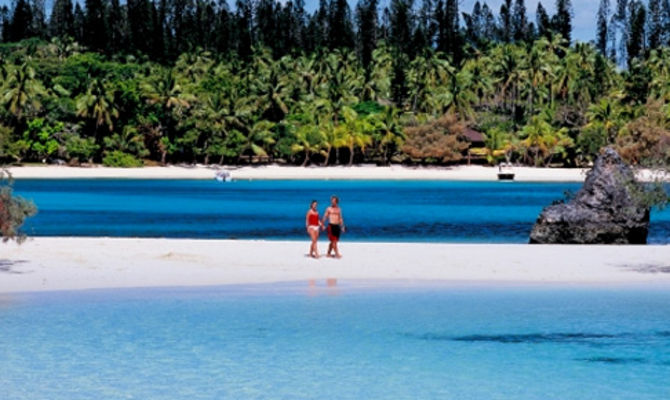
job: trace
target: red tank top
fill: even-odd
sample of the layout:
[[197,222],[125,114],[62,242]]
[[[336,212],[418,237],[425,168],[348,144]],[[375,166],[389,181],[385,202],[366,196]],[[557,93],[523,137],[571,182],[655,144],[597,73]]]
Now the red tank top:
[[308,222],[310,226],[318,226],[319,224],[319,215],[316,213],[311,213],[308,218]]

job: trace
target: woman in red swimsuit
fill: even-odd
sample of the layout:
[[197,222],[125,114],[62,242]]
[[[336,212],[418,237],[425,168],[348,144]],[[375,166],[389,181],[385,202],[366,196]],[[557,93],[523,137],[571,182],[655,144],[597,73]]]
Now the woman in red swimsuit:
[[317,208],[317,201],[313,200],[310,205],[310,207],[306,215],[306,228],[307,232],[311,239],[311,244],[310,249],[309,256],[315,258],[319,258],[319,255],[317,247],[317,242],[319,237],[319,233],[323,226],[320,220],[319,215]]

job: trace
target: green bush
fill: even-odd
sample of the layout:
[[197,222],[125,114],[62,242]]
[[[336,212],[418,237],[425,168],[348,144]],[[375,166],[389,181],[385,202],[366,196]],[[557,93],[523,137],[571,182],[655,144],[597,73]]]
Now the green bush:
[[130,154],[116,150],[107,153],[103,159],[103,165],[110,167],[129,168],[143,167],[143,162]]
[[66,139],[65,144],[66,151],[69,158],[81,162],[91,161],[100,147],[95,143],[95,139],[91,137],[83,138],[78,135],[71,135]]

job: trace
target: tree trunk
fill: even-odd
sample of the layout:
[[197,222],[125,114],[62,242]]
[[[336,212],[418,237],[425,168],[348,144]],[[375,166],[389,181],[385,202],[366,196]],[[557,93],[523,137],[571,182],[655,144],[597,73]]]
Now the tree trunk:
[[324,161],[323,166],[328,166],[329,161],[330,157],[331,149],[332,151],[332,146],[329,145],[327,149],[327,152],[326,157]]
[[205,165],[209,165],[209,154],[205,154],[204,163]]
[[304,167],[306,167],[309,161],[309,150],[305,150],[304,160],[301,166]]
[[351,166],[353,165],[354,155],[354,147],[352,146],[348,149],[350,150],[350,154],[349,161],[348,165]]
[[219,161],[219,165],[223,165],[225,157],[226,156],[222,154],[220,157]]
[[164,165],[166,164],[166,160],[167,152],[166,150],[162,150],[161,153],[161,164]]
[[336,159],[335,164],[339,164],[340,154],[339,155],[340,151],[340,149],[338,146],[336,149]]

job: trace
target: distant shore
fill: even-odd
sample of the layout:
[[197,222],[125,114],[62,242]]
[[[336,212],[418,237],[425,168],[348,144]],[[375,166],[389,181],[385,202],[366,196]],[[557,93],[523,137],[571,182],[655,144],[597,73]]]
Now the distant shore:
[[[130,168],[46,166],[31,166],[10,167],[13,177],[19,179],[37,178],[52,179],[75,178],[161,179],[214,179],[215,173],[220,170],[230,171],[233,179],[240,180],[434,180],[457,181],[497,181],[497,167],[483,166],[422,167],[410,167],[397,165],[386,167],[379,167],[374,165],[322,167],[304,167],[271,165],[263,166],[206,166],[202,165]],[[515,180],[527,182],[579,182],[584,181],[586,170],[580,169],[538,168],[528,167],[514,167]]]
[[[400,243],[342,243],[343,258],[339,260],[325,258],[314,260],[306,257],[308,242],[152,239],[116,238],[66,238],[53,237],[32,239],[20,246],[11,243],[3,245],[3,258],[0,273],[0,293],[140,287],[188,287],[264,283],[334,279],[349,281],[398,281],[421,284],[435,284],[440,282],[485,284],[636,285],[670,285],[670,246],[564,246]],[[325,243],[321,243],[321,251],[325,250]]]

